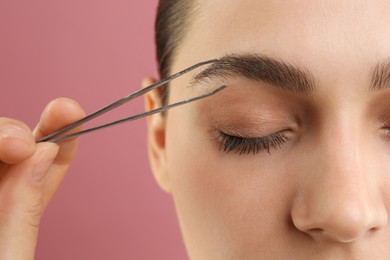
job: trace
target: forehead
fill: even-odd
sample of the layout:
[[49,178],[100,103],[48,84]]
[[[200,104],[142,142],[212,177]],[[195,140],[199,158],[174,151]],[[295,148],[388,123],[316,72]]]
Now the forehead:
[[372,65],[380,59],[386,58],[390,50],[390,31],[387,27],[390,23],[390,1],[333,0],[322,1],[316,0],[291,0],[287,1],[277,0],[272,1],[258,0],[197,0],[197,11],[191,21],[192,25],[188,32],[179,54],[179,61],[181,56],[190,63],[205,59],[213,58],[231,53],[250,52],[265,54],[282,58],[302,64],[314,70],[321,64],[331,63],[336,68],[345,68],[346,64],[367,64]]

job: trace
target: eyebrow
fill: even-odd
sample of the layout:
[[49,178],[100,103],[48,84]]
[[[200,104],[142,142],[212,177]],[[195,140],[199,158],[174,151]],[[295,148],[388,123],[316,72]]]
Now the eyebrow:
[[241,54],[237,55],[227,55],[217,60],[207,68],[193,77],[192,84],[197,84],[203,82],[207,82],[218,79],[227,79],[228,77],[239,76],[253,80],[263,82],[281,88],[286,91],[306,95],[315,90],[316,86],[314,78],[308,70],[282,61],[265,56],[261,56],[256,54]]
[[375,66],[372,72],[371,85],[370,90],[375,91],[377,91],[388,88],[390,87],[390,60],[385,60],[387,61],[380,62]]

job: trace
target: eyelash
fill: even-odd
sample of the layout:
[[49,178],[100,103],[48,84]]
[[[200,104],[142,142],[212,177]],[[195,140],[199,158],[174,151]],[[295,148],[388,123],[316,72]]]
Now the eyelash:
[[288,142],[288,137],[281,132],[272,134],[264,137],[254,138],[246,138],[235,136],[230,135],[219,131],[219,138],[220,146],[219,150],[227,153],[234,152],[240,155],[251,154],[255,155],[262,151],[265,151],[270,154],[271,148],[276,149],[280,148],[287,140]]

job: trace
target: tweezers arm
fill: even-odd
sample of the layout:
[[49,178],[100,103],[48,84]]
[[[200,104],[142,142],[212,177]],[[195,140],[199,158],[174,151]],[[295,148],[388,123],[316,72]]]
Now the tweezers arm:
[[155,114],[164,111],[168,110],[174,107],[180,106],[186,104],[205,98],[213,95],[221,91],[227,87],[227,86],[224,85],[210,92],[203,95],[199,96],[186,100],[160,107],[160,108],[145,112],[126,118],[106,124],[92,128],[84,130],[79,132],[64,136],[50,139],[49,141],[52,142],[59,142],[63,141],[82,135],[98,130],[112,126],[135,120]]
[[36,141],[37,143],[49,141],[53,140],[57,140],[56,138],[65,133],[79,126],[84,124],[89,121],[114,109],[154,89],[164,85],[173,80],[201,66],[213,63],[218,60],[214,59],[198,63],[192,66],[169,77],[137,91],[124,97],[119,100],[114,102],[107,106],[87,116],[67,126],[51,134]]

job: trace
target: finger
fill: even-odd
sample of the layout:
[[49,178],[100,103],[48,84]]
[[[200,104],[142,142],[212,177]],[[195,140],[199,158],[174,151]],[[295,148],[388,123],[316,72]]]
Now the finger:
[[28,159],[18,164],[13,165],[9,165],[5,168],[5,172],[0,183],[0,212],[15,212],[19,213],[22,209],[26,209],[23,211],[31,211],[31,206],[36,206],[42,197],[43,185],[45,177],[47,177],[49,171],[58,152],[58,145],[51,143],[43,143],[37,145],[36,152]]
[[28,126],[22,122],[13,119],[7,118],[0,118],[0,161],[8,164],[12,164],[20,162],[28,158],[34,153],[35,149],[35,141],[31,132]]
[[[43,143],[37,145],[36,152],[28,159],[20,163],[13,165],[8,165],[6,171],[0,183],[0,259],[30,259],[34,253],[40,220],[44,210],[43,195],[43,189],[46,178],[58,151],[58,145],[51,143]],[[3,257],[8,256],[8,258]]]
[[[81,107],[76,101],[69,99],[64,98],[60,98],[49,103],[42,114],[40,121],[34,131],[34,135],[36,139],[42,138],[84,117],[85,117],[85,113]],[[66,165],[70,163],[73,157],[77,148],[77,138],[65,141],[59,143],[60,149],[54,164]],[[80,131],[83,128],[80,126],[67,133],[71,133]]]
[[43,189],[43,196],[42,200],[43,204],[43,206],[45,209],[55,194],[63,180],[70,165],[63,165],[53,164],[50,169],[51,173],[49,174],[45,177],[45,181]]
[[[78,103],[69,99],[62,98],[53,101],[47,106],[42,114],[40,122],[34,131],[35,137],[38,139],[48,135],[67,125],[68,125],[86,116],[85,113]],[[59,143],[59,152],[50,170],[54,174],[49,174],[45,179],[45,184],[43,194],[43,203],[45,208],[57,190],[65,175],[65,174],[69,167],[77,148],[77,138],[69,140],[65,141]],[[69,132],[70,133],[80,131],[82,127],[79,127]]]

